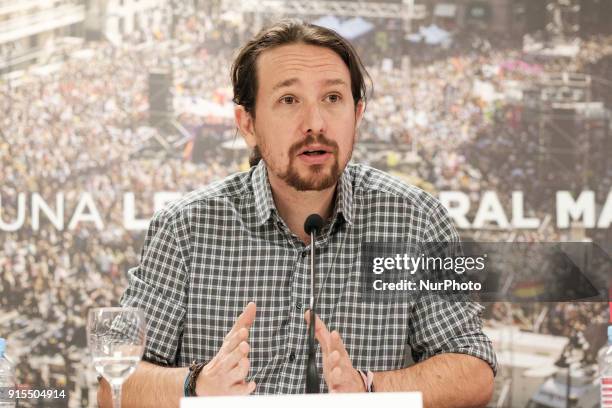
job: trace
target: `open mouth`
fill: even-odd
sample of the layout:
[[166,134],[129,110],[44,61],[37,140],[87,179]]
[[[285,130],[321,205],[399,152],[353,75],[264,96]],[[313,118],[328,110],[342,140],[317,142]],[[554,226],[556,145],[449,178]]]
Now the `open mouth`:
[[306,146],[300,150],[299,155],[303,155],[312,157],[315,156],[319,156],[327,154],[332,152],[332,149],[324,145],[320,144],[311,144],[313,145]]
[[327,153],[327,151],[323,150],[310,150],[300,153],[309,156],[317,156],[322,155]]

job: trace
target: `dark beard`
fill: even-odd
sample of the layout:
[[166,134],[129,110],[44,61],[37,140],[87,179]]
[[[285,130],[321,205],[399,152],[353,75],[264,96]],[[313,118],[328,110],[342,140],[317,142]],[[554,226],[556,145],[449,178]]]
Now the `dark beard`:
[[334,154],[334,161],[330,172],[321,178],[321,174],[327,165],[314,165],[310,167],[312,175],[310,176],[302,177],[295,169],[293,165],[295,156],[292,156],[287,172],[284,173],[278,176],[289,185],[299,191],[321,191],[329,188],[335,185],[341,175],[341,173],[336,155]]
[[[333,187],[338,180],[341,174],[338,161],[338,146],[336,142],[328,139],[323,134],[319,134],[316,138],[312,133],[301,142],[291,147],[289,153],[290,160],[287,171],[278,176],[290,186],[299,191],[321,191]],[[299,174],[295,167],[295,161],[297,158],[297,153],[307,145],[318,143],[333,149],[333,163],[331,169],[328,174],[324,175],[326,164],[316,165],[309,166],[310,172],[308,176],[304,177]]]

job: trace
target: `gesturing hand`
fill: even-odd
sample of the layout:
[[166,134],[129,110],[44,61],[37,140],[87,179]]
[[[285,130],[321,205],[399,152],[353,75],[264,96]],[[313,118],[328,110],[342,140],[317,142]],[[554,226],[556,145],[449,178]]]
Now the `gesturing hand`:
[[252,393],[255,389],[256,385],[254,381],[246,382],[245,379],[250,367],[248,356],[250,348],[248,341],[249,329],[254,321],[256,314],[256,303],[250,302],[238,318],[229,332],[225,337],[222,345],[216,356],[203,368],[197,380],[196,391],[197,396],[208,395],[246,395]]
[[[339,333],[335,330],[330,333],[324,323],[316,315],[315,330],[315,337],[321,346],[323,365],[323,374],[326,382],[331,393],[340,392],[365,392],[365,386],[360,374],[353,366]],[[310,321],[310,311],[306,311],[304,316],[308,325]]]

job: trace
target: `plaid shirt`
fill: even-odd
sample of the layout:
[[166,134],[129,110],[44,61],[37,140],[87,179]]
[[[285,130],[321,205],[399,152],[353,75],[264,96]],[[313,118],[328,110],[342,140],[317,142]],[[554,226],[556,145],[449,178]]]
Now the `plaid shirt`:
[[[305,389],[305,371],[307,355],[307,328],[303,315],[310,296],[310,248],[291,232],[276,211],[264,162],[259,165],[188,194],[155,214],[152,218],[142,251],[140,264],[129,271],[129,284],[121,299],[121,305],[139,307],[145,311],[148,327],[144,360],[164,366],[185,366],[194,361],[209,361],[214,357],[235,320],[249,301],[256,301],[257,315],[250,332],[250,371],[247,377],[257,383],[256,393],[303,393]],[[330,330],[339,330],[355,368],[374,371],[399,369],[441,353],[465,353],[485,360],[496,372],[496,358],[489,339],[482,333],[480,316],[483,307],[476,303],[431,302],[423,299],[410,302],[385,302],[365,300],[360,289],[360,245],[364,242],[458,242],[458,235],[442,205],[430,195],[415,187],[407,185],[383,172],[363,165],[349,164],[339,180],[333,213],[321,232],[316,243],[318,313]],[[321,373],[321,390],[328,391]],[[318,366],[322,371],[321,354],[318,349]]]

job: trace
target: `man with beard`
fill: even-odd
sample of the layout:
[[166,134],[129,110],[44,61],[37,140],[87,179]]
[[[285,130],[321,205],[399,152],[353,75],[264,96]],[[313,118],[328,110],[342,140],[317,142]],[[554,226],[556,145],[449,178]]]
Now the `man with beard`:
[[[423,391],[425,406],[440,407],[485,406],[491,396],[496,362],[490,342],[481,331],[480,305],[443,302],[369,302],[360,296],[359,250],[363,242],[400,241],[458,241],[457,233],[440,203],[430,195],[370,167],[349,163],[366,102],[365,70],[352,46],[334,31],[288,19],[263,30],[241,49],[232,67],[236,125],[253,151],[250,171],[237,174],[189,194],[154,215],[144,245],[140,265],[129,271],[129,285],[121,300],[122,305],[142,308],[148,320],[147,344],[143,360],[123,387],[123,406],[176,406],[182,395],[229,395],[257,393],[304,393],[305,387],[306,346],[308,313],[304,307],[310,297],[310,238],[304,231],[304,219],[314,212],[326,220],[317,240],[318,289],[316,337],[320,347],[317,354],[322,392]],[[107,383],[99,394],[102,406],[110,401]]]

